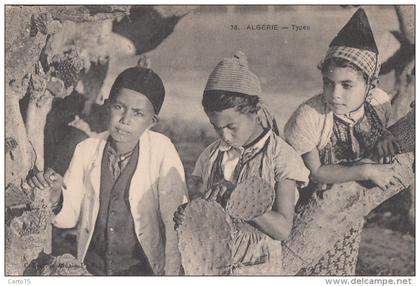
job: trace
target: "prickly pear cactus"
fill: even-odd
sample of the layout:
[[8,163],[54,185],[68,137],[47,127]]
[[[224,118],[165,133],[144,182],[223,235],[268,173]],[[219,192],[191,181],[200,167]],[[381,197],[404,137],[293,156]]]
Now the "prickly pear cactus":
[[182,225],[178,228],[179,248],[181,255],[182,265],[186,275],[228,275],[231,271],[232,260],[231,247],[231,240],[232,226],[228,216],[217,202],[198,199],[189,203],[184,211],[185,218]]
[[77,82],[79,78],[79,74],[84,67],[84,63],[79,57],[77,50],[74,49],[64,54],[61,58],[59,57],[54,58],[53,65],[55,69],[55,74],[57,78],[61,79],[64,83],[66,88],[73,86]]
[[274,190],[264,179],[257,177],[251,177],[238,184],[232,193],[227,203],[226,210],[231,217],[244,220],[250,220],[263,214],[272,208],[274,202],[275,194]]

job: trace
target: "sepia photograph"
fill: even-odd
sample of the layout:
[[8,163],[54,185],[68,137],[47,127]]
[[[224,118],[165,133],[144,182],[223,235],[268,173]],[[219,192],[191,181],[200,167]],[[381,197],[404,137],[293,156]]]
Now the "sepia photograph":
[[43,276],[226,276],[319,277],[341,277],[348,279],[333,284],[374,284],[359,277],[399,277],[387,284],[411,284],[415,269],[415,5],[84,5],[19,5],[14,3],[4,5],[4,258],[4,274],[9,284],[31,284],[24,277]]

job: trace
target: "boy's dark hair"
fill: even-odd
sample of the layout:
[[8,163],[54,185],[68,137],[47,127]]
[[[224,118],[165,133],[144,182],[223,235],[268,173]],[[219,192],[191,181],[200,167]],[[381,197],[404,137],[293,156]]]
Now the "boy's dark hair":
[[337,67],[342,68],[350,68],[362,74],[364,79],[367,85],[369,82],[369,76],[360,68],[358,66],[347,60],[342,58],[335,58],[333,57],[320,64],[318,67],[321,71],[323,73],[327,72],[328,69]]
[[260,108],[259,104],[260,100],[258,96],[235,92],[226,91],[220,90],[211,90],[209,91],[205,91],[203,95],[202,104],[205,112],[219,112],[230,108],[234,108],[235,110],[245,114],[248,113],[256,113]]

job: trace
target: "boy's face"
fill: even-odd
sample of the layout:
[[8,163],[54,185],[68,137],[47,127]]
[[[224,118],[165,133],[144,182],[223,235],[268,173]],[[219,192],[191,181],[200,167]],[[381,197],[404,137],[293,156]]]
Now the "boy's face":
[[325,99],[330,109],[337,115],[344,115],[356,110],[364,103],[367,91],[367,85],[361,73],[349,67],[332,67],[323,73],[323,87]]
[[230,108],[219,112],[208,112],[207,115],[211,123],[215,129],[220,138],[225,141],[229,145],[237,148],[243,146],[247,144],[252,140],[259,125],[256,114],[245,114],[235,110],[234,108]]
[[154,125],[157,119],[152,105],[145,95],[129,89],[121,88],[110,102],[109,105],[110,112],[108,130],[116,144],[131,145],[135,145],[144,131]]

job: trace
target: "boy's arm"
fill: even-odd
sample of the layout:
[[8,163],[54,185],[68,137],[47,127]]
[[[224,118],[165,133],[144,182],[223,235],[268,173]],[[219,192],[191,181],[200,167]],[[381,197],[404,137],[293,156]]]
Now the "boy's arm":
[[190,199],[191,200],[202,197],[205,192],[202,178],[193,174],[189,179],[188,182],[188,187]]
[[288,237],[291,231],[293,220],[294,211],[295,193],[296,183],[292,180],[287,179],[282,181],[275,184],[275,190],[276,194],[275,199],[272,210],[252,220],[253,223],[257,225],[259,229],[274,239],[279,240],[286,240]]
[[311,179],[317,182],[325,184],[331,184],[355,181],[370,180],[384,190],[394,175],[390,166],[378,164],[363,164],[351,166],[343,166],[335,164],[331,165],[322,165],[320,161],[318,150],[315,149],[302,155],[303,161],[311,173]]
[[84,188],[83,183],[83,172],[84,168],[83,163],[83,156],[80,145],[77,145],[73,155],[72,159],[63,179],[62,193],[63,195],[63,206],[61,210],[54,219],[53,223],[56,227],[63,228],[73,228],[77,223],[79,217],[83,196],[83,192]]
[[161,217],[165,230],[165,236],[164,241],[166,242],[165,249],[165,275],[179,275],[181,268],[181,260],[178,248],[178,238],[174,226],[173,216],[179,205],[188,202],[187,190],[183,165],[175,148],[171,142],[163,149],[163,159],[160,170],[160,174],[158,187],[159,197],[159,208]]

